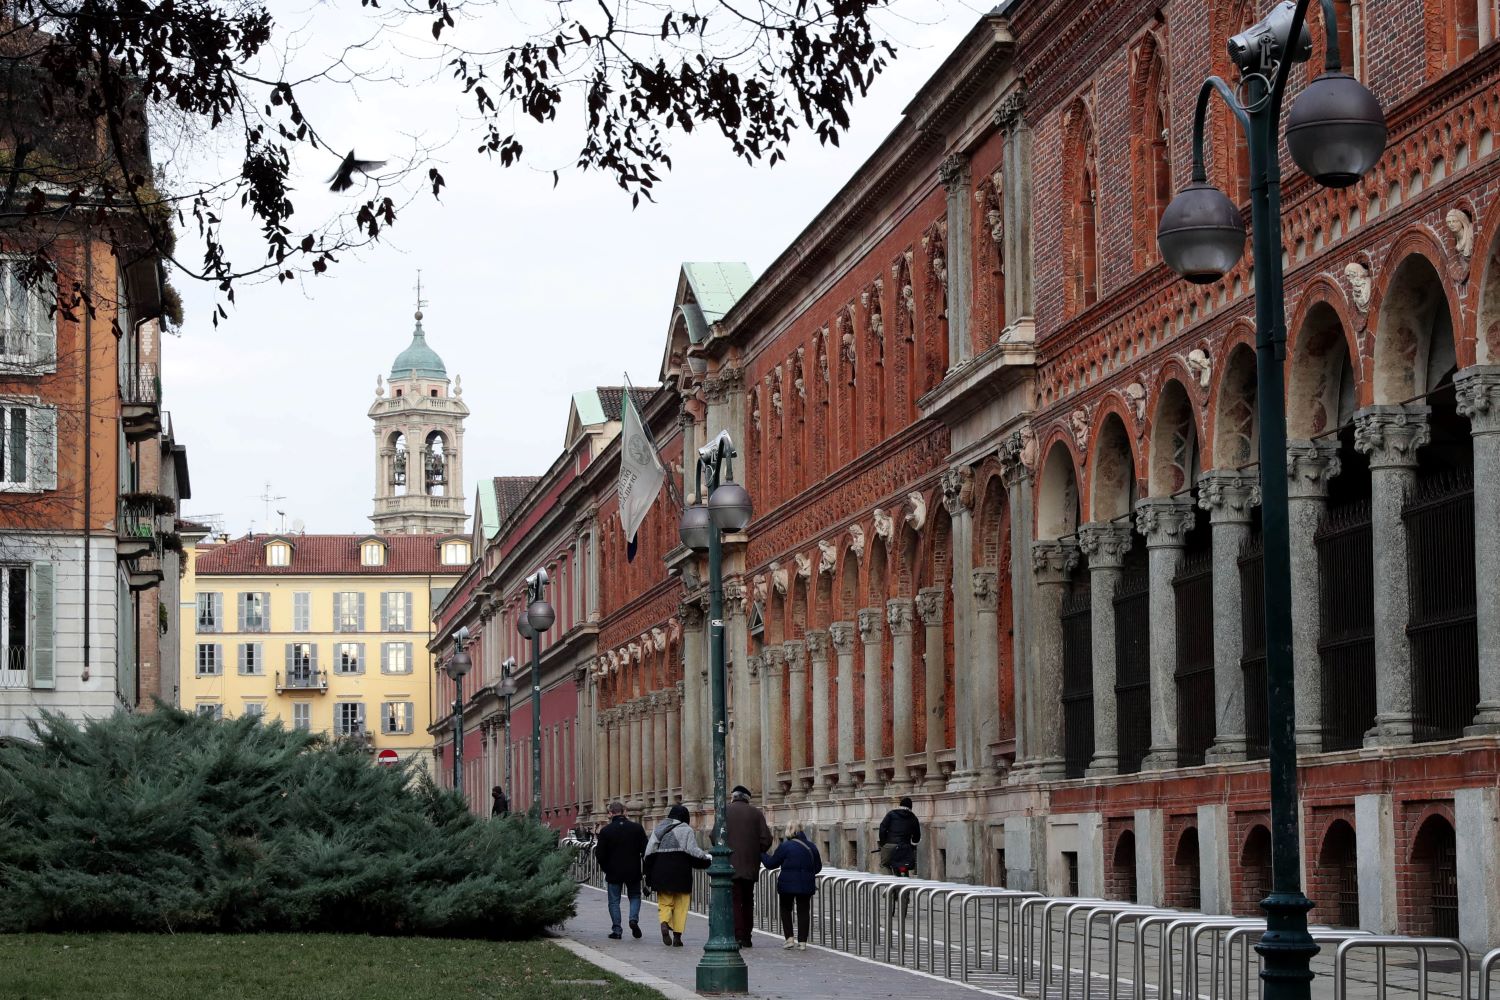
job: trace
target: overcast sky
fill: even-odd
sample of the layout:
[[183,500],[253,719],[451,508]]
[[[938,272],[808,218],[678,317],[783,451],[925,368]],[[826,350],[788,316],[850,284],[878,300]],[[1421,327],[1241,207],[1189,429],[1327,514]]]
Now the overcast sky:
[[[417,271],[421,268],[427,340],[461,382],[468,407],[464,465],[466,510],[478,479],[498,475],[541,474],[560,452],[571,393],[595,385],[619,384],[624,371],[638,385],[655,384],[681,261],[744,260],[759,275],[895,126],[903,106],[989,4],[973,0],[895,0],[886,27],[900,55],[853,112],[853,128],[840,148],[819,148],[815,137],[799,133],[787,162],[772,168],[746,166],[709,134],[674,141],[674,168],[658,189],[657,203],[632,210],[627,196],[605,178],[565,171],[555,190],[550,169],[568,164],[581,134],[561,119],[535,167],[504,169],[469,151],[476,144],[462,132],[440,153],[448,186],[440,204],[422,195],[403,211],[389,237],[323,276],[298,284],[241,285],[227,322],[211,327],[211,291],[177,277],[187,307],[184,331],[163,343],[164,403],[189,457],[193,496],[183,507],[188,517],[217,516],[231,534],[279,528],[278,509],[313,533],[368,531],[374,486],[374,441],[368,414],[377,379],[411,340]],[[413,141],[400,133],[415,121],[437,129],[421,137],[430,146],[455,135],[453,86],[446,80],[410,80],[324,94],[314,117],[335,147],[356,146],[361,156],[397,154]],[[358,26],[355,15],[320,6],[280,9],[277,15],[305,32],[300,60],[327,54]],[[294,201],[315,215],[335,203],[319,183],[337,164],[332,156],[307,160]]]

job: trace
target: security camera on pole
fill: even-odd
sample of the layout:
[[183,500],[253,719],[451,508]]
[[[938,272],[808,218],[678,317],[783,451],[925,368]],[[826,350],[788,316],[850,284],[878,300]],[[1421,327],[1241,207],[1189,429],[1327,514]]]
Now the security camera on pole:
[[471,659],[465,650],[469,637],[469,630],[465,625],[454,632],[453,639],[455,648],[446,661],[444,669],[455,685],[453,709],[454,732],[453,781],[454,789],[462,795],[463,789],[462,763],[463,719],[462,679],[471,667]]
[[550,580],[544,568],[526,578],[527,609],[518,617],[517,627],[520,634],[532,641],[532,744],[531,748],[532,814],[539,821],[542,815],[541,733],[540,719],[541,703],[540,649],[543,635],[553,626],[555,618],[554,608],[544,599],[543,592]]
[[[1217,92],[1246,131],[1250,158],[1261,488],[1273,878],[1271,894],[1263,902],[1268,926],[1259,944],[1265,1000],[1307,1000],[1311,991],[1310,959],[1319,951],[1307,930],[1307,912],[1313,907],[1301,888],[1292,655],[1291,588],[1284,375],[1286,337],[1283,291],[1278,125],[1290,67],[1311,57],[1312,46],[1304,21],[1309,0],[1282,0],[1265,19],[1228,41],[1229,54],[1240,71],[1242,97],[1219,77],[1209,77],[1200,90],[1193,127],[1192,181],[1178,193],[1161,216],[1158,238],[1165,263],[1190,282],[1205,284],[1220,280],[1242,258],[1246,236],[1239,207],[1207,181],[1202,148],[1206,108]],[[1324,72],[1309,82],[1294,102],[1287,123],[1287,144],[1293,161],[1323,186],[1342,189],[1355,183],[1380,160],[1388,133],[1383,113],[1375,95],[1341,69],[1334,0],[1321,0],[1327,44]]]

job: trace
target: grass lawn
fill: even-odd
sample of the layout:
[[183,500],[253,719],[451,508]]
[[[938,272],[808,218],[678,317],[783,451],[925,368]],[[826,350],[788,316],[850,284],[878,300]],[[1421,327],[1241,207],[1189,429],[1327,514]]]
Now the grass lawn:
[[600,970],[547,941],[502,942],[326,935],[0,935],[0,999],[9,1000],[276,1000],[473,1000],[480,997],[530,1000],[660,1000],[660,995]]

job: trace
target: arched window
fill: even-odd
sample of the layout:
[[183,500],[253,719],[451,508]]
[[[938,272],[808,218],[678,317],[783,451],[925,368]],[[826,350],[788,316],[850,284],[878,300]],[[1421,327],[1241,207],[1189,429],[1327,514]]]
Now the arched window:
[[1065,265],[1068,278],[1068,312],[1075,313],[1092,305],[1098,299],[1099,279],[1097,263],[1097,246],[1099,215],[1096,147],[1090,114],[1083,101],[1078,100],[1070,107],[1064,118],[1064,162],[1069,165],[1071,176],[1065,210]]
[[1251,830],[1246,839],[1241,856],[1241,889],[1238,909],[1241,914],[1253,917],[1262,915],[1261,901],[1270,895],[1272,887],[1272,861],[1270,831],[1265,825],[1257,824]]
[[1125,830],[1120,835],[1112,855],[1110,877],[1106,892],[1109,898],[1132,903],[1138,901],[1136,842],[1133,830]]
[[1454,829],[1445,817],[1435,814],[1422,823],[1413,845],[1408,873],[1407,898],[1410,925],[1402,930],[1410,934],[1458,938],[1459,934],[1459,920],[1456,863],[1456,842]]
[[1426,33],[1428,54],[1428,76],[1432,78],[1452,70],[1477,52],[1479,45],[1481,17],[1488,18],[1490,0],[1441,0],[1427,5]]
[[1174,858],[1173,879],[1170,903],[1174,907],[1189,911],[1198,911],[1201,906],[1201,867],[1198,832],[1195,827],[1188,827],[1180,836]]
[[1162,213],[1171,199],[1171,174],[1168,109],[1169,105],[1164,58],[1157,37],[1147,34],[1132,54],[1133,69],[1131,102],[1134,117],[1133,128],[1135,146],[1132,165],[1133,185],[1137,201],[1135,214],[1135,263],[1138,270],[1155,263],[1159,256],[1156,239],[1156,230]]
[[1356,834],[1352,826],[1344,820],[1335,820],[1325,835],[1319,858],[1319,866],[1323,883],[1318,894],[1319,901],[1333,905],[1325,909],[1320,906],[1320,916],[1333,926],[1355,928],[1359,927],[1359,896]]

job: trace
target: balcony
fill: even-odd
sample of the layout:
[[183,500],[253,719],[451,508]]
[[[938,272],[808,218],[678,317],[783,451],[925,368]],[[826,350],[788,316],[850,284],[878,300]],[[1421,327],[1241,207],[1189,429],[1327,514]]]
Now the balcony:
[[155,551],[137,558],[127,571],[128,584],[130,592],[137,593],[157,586],[165,579],[160,554]]
[[160,434],[163,426],[160,405],[160,378],[155,364],[141,364],[121,370],[120,381],[121,417],[126,439],[133,442],[149,439]]
[[277,693],[302,692],[327,693],[328,687],[328,673],[323,670],[301,670],[285,674],[279,671],[275,674],[275,689]]
[[141,494],[120,497],[116,521],[117,555],[122,560],[132,560],[159,552],[158,515],[158,505],[155,499]]

